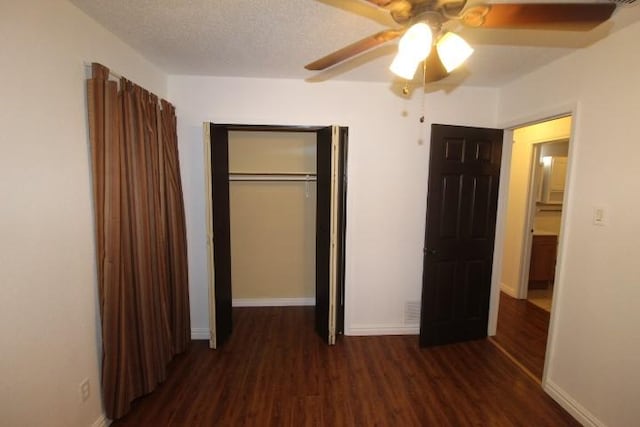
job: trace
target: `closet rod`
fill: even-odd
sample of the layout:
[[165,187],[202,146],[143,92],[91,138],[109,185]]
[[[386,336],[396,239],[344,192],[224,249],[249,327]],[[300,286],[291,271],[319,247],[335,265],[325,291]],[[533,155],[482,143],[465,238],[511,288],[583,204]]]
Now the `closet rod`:
[[249,181],[278,182],[288,182],[292,181],[303,182],[316,182],[316,174],[229,174],[229,182],[238,181]]

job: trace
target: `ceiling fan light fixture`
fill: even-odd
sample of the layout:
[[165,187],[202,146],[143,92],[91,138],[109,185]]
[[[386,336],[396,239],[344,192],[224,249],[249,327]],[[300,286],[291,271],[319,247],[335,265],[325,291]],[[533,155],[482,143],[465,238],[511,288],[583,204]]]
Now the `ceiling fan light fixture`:
[[399,42],[399,52],[403,54],[410,55],[418,63],[426,58],[429,54],[431,50],[433,38],[431,29],[425,22],[420,22],[410,27],[401,38]]
[[441,61],[447,72],[450,72],[458,67],[468,59],[474,51],[468,43],[463,38],[456,34],[451,32],[446,32],[439,40],[436,44],[436,48]]
[[407,80],[411,80],[413,79],[418,66],[421,60],[416,61],[414,57],[403,52],[404,51],[399,51],[392,62],[389,68],[392,72],[398,76]]
[[407,80],[412,80],[419,64],[423,60],[429,55],[432,47],[433,37],[431,29],[426,23],[420,22],[410,27],[401,38],[399,42],[397,54],[389,68],[395,74]]

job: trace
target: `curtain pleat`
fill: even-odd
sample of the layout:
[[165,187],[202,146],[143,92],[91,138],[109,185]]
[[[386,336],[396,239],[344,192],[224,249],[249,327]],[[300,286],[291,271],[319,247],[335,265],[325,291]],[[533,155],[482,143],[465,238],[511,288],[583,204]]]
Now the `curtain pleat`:
[[179,168],[175,110],[172,105],[123,78],[119,82],[109,81],[109,69],[99,64],[93,64],[92,77],[88,82],[89,125],[92,154],[99,296],[103,343],[102,388],[106,415],[112,419],[120,418],[128,411],[134,399],[150,392],[166,378],[166,366],[174,355],[185,350],[190,340],[186,234],[184,208]]
[[[167,236],[172,245],[166,245],[169,271],[170,282],[179,282],[188,276],[186,228],[186,222],[178,154],[177,127],[175,108],[166,101],[162,99],[161,120],[161,129],[163,158],[165,203],[167,212]],[[179,292],[173,287],[169,287],[170,299],[171,304],[169,308],[171,328],[174,333],[172,337],[173,352],[183,352],[190,341],[190,312],[182,307],[189,307],[188,292]]]

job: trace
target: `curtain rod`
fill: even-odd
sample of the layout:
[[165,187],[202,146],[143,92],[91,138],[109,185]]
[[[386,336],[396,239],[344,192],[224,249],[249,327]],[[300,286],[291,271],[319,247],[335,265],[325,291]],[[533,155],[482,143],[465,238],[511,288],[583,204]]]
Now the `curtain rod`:
[[[117,79],[119,79],[123,78],[122,74],[119,73],[107,67],[109,70],[109,75]],[[91,70],[93,62],[83,61],[83,65]],[[125,79],[127,78],[125,77],[124,77]]]
[[[124,79],[142,88],[151,94],[157,97],[159,103],[161,104],[163,100],[172,106],[174,105],[165,99],[167,98],[162,97],[147,89],[142,86],[119,73],[115,71],[110,68],[102,65],[109,70],[109,77],[112,77],[118,80],[118,85],[120,79]],[[92,68],[93,62],[83,61],[83,65],[86,67],[85,71],[89,70],[88,71],[88,75],[86,77],[90,79],[92,78]]]

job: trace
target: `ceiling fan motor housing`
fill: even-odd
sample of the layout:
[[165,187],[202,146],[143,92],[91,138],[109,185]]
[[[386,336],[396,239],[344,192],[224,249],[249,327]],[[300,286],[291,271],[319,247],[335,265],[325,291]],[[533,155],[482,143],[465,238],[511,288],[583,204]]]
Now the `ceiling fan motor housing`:
[[393,19],[399,24],[405,25],[409,23],[414,23],[425,19],[420,16],[431,14],[431,20],[440,23],[445,20],[444,15],[458,15],[466,5],[467,0],[369,0],[375,3],[384,6],[390,13]]

